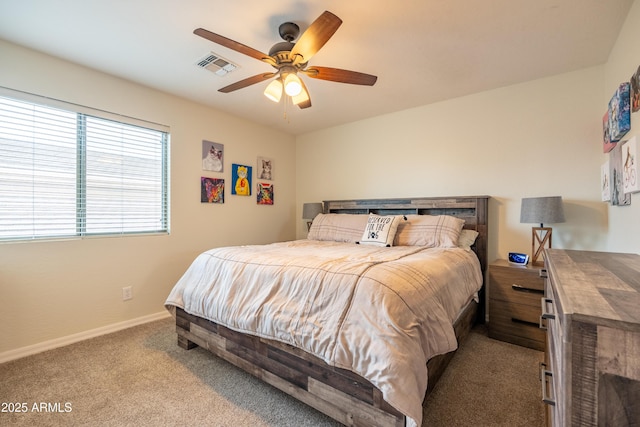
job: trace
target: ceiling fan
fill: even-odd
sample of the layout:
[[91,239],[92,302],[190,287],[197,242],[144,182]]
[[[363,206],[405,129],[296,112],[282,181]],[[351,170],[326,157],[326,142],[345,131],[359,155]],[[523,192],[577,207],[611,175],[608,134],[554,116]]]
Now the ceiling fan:
[[298,37],[300,30],[298,25],[292,22],[287,22],[279,26],[279,34],[284,41],[275,44],[266,54],[243,44],[201,28],[194,30],[195,34],[213,42],[264,62],[274,67],[276,72],[259,74],[239,81],[219,89],[220,92],[227,93],[276,77],[267,87],[264,93],[267,97],[275,102],[279,102],[283,92],[290,97],[293,103],[302,109],[310,107],[311,102],[309,93],[303,81],[297,74],[302,73],[312,78],[343,83],[373,86],[378,77],[368,74],[335,68],[316,66],[308,66],[308,62],[326,43],[342,24],[342,20],[332,13],[325,11],[311,24],[295,43],[293,41]]

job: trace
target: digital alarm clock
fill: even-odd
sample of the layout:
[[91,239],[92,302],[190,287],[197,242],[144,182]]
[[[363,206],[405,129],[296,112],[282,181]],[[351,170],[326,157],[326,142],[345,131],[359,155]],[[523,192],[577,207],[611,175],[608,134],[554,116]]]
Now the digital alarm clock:
[[526,254],[513,252],[509,252],[508,255],[508,259],[509,263],[519,265],[527,265],[529,260],[529,256]]

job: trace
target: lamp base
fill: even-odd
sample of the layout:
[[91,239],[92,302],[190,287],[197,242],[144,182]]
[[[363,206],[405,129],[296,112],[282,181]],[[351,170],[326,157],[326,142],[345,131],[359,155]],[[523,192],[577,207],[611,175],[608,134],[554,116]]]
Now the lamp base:
[[532,227],[532,253],[531,264],[535,266],[544,266],[544,249],[551,248],[552,236],[552,227]]

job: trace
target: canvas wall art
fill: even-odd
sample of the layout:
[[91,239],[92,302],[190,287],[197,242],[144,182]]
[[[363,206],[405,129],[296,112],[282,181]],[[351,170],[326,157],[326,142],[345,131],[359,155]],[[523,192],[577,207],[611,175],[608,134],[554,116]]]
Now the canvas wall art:
[[611,200],[610,176],[610,169],[609,160],[601,166],[601,200],[607,202]]
[[606,153],[610,152],[616,145],[616,143],[611,141],[610,133],[609,116],[609,111],[607,110],[604,115],[602,120],[603,130],[603,152]]
[[631,108],[632,112],[636,112],[640,110],[640,65],[633,75],[630,80],[631,98]]
[[234,195],[247,196],[251,195],[252,167],[244,165],[236,164],[232,164],[232,182],[231,193]]
[[623,186],[623,170],[622,149],[622,145],[618,144],[609,154],[610,175],[609,176],[610,180],[609,183],[611,190],[611,205],[623,206],[631,204],[631,193],[624,193]]
[[266,180],[274,180],[273,175],[274,171],[273,166],[273,160],[269,158],[263,157],[258,157],[257,162],[257,179]]
[[274,205],[274,188],[272,183],[268,183],[260,182],[257,187],[257,204],[264,205]]
[[213,178],[207,177],[201,177],[201,203],[224,203],[224,179]]
[[202,142],[202,169],[205,170],[215,172],[223,172],[224,145],[217,143],[204,140]]
[[637,154],[638,150],[636,137],[634,136],[622,145],[621,149],[622,153],[621,159],[622,167],[623,189],[624,193],[634,193],[640,191],[640,183],[638,180],[638,175]]
[[618,142],[630,129],[630,85],[628,81],[620,85],[611,99],[609,103],[608,114],[609,112],[609,135],[611,142]]

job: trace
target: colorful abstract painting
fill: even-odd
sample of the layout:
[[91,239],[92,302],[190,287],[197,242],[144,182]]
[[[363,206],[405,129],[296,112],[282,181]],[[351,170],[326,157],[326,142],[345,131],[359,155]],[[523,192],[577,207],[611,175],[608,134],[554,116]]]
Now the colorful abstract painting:
[[224,203],[224,186],[225,182],[224,179],[213,178],[205,177],[201,177],[201,203]]
[[620,85],[611,99],[609,103],[608,114],[609,112],[609,135],[611,142],[617,142],[629,131],[631,126],[630,121],[630,82],[625,82]]
[[274,189],[273,184],[269,183],[264,183],[262,182],[257,184],[257,203],[261,205],[274,205]]

